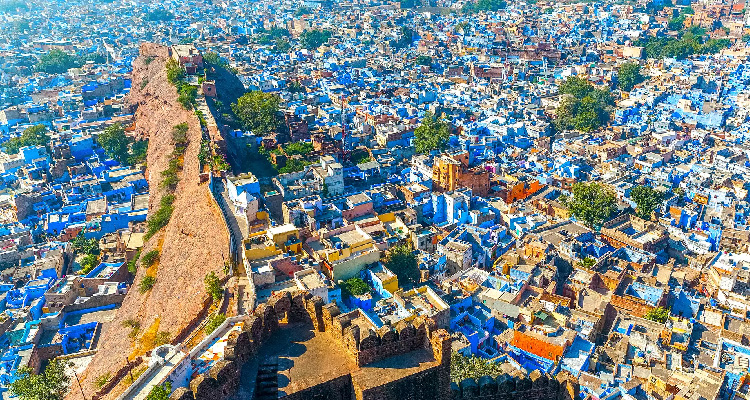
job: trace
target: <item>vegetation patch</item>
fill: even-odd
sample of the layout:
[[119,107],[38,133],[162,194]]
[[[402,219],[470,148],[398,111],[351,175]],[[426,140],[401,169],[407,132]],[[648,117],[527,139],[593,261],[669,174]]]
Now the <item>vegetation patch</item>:
[[128,262],[127,267],[129,272],[133,274],[135,274],[137,270],[137,264],[139,260],[141,252],[141,249],[138,249],[135,254],[133,258],[129,261]]
[[39,124],[25,129],[20,137],[9,139],[4,145],[6,153],[11,154],[18,154],[20,148],[28,146],[40,146],[49,147],[50,138],[47,132],[47,128],[43,125]]
[[123,327],[130,329],[128,336],[130,339],[135,340],[137,337],[140,331],[141,325],[139,321],[135,319],[127,319],[122,322]]
[[53,359],[48,364],[43,373],[38,374],[34,374],[32,368],[26,366],[19,368],[16,374],[16,380],[10,383],[10,393],[24,400],[38,399],[53,400],[63,400],[67,392],[71,378],[65,372],[65,363],[59,360]]
[[221,300],[224,292],[222,287],[221,282],[214,272],[211,272],[205,276],[204,281],[205,287],[207,292],[212,298],[215,303]]
[[451,355],[450,377],[452,382],[458,383],[466,379],[478,379],[484,376],[496,377],[502,374],[503,372],[499,364],[474,356],[465,356],[453,351]]
[[416,128],[414,132],[415,136],[414,141],[416,152],[424,154],[436,150],[440,151],[446,149],[450,135],[450,126],[446,121],[437,117],[434,114],[427,112],[422,120],[420,126]]
[[155,249],[148,252],[143,255],[141,259],[141,265],[146,267],[150,267],[154,264],[159,261],[159,257],[160,255],[159,250]]
[[210,334],[223,323],[226,319],[226,315],[222,313],[218,313],[210,316],[208,321],[204,329],[206,336]]
[[658,307],[654,309],[645,314],[644,318],[655,322],[661,323],[665,323],[669,318],[669,309],[662,307]]
[[[714,54],[728,47],[732,42],[728,39],[716,39],[708,38],[704,29],[696,26],[680,31],[677,37],[660,37],[650,36],[637,40],[633,45],[644,47],[645,57],[658,59],[667,58],[674,58],[681,60],[696,54]],[[675,24],[680,21],[671,20],[669,25]]]
[[556,112],[556,117],[554,121],[554,127],[559,131],[573,129],[585,132],[595,131],[609,122],[611,109],[614,103],[610,92],[606,89],[596,89],[587,79],[576,77],[570,77],[560,85],[559,90],[561,100]]
[[147,154],[148,141],[137,141],[126,135],[124,127],[119,123],[115,123],[107,128],[97,136],[96,141],[102,148],[107,156],[121,164],[126,165],[135,165],[145,162]]
[[561,202],[569,208],[571,214],[588,227],[592,229],[597,229],[616,211],[616,198],[614,193],[606,186],[595,182],[589,183],[578,182],[574,184],[572,190],[573,194],[573,198],[560,198]]
[[138,287],[139,293],[143,294],[151,290],[155,284],[156,282],[156,278],[152,276],[147,275],[142,278],[140,282]]
[[418,260],[410,245],[406,244],[402,244],[394,247],[387,254],[384,264],[390,271],[397,275],[399,283],[403,285],[418,283],[421,275],[418,266]]
[[359,296],[363,295],[367,293],[371,290],[370,286],[360,278],[354,277],[342,282],[341,287],[345,295],[350,296]]

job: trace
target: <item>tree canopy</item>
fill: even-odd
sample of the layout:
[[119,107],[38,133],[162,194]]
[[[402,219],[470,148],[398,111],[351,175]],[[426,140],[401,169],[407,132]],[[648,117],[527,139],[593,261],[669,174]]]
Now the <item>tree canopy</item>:
[[106,155],[122,164],[127,161],[129,153],[129,145],[131,140],[125,133],[124,127],[119,123],[115,123],[107,128],[97,136],[97,143],[103,148]]
[[403,244],[394,247],[388,252],[384,264],[390,271],[397,275],[398,279],[401,284],[410,284],[417,283],[420,278],[420,272],[418,268],[418,261],[416,256],[409,245]]
[[626,62],[619,66],[618,71],[618,84],[621,89],[628,92],[632,90],[634,86],[644,81],[645,77],[641,74],[640,70],[641,68],[639,64],[630,62]]
[[662,307],[658,307],[651,310],[645,314],[644,318],[655,322],[664,323],[668,320],[669,316],[669,309]]
[[251,91],[242,96],[232,105],[232,109],[245,128],[258,135],[263,135],[272,132],[277,129],[280,123],[280,119],[278,115],[280,99],[277,95],[260,91]]
[[313,144],[308,142],[294,142],[288,144],[284,147],[284,151],[289,155],[306,155],[311,153],[314,149]]
[[466,13],[473,13],[483,11],[494,12],[506,8],[507,4],[504,0],[478,0],[475,2],[467,1],[462,8],[462,11]]
[[635,212],[638,217],[647,220],[651,219],[652,214],[662,202],[663,194],[650,186],[641,185],[633,188],[630,193],[630,197],[637,205]]
[[308,7],[302,6],[295,11],[295,16],[299,17],[305,15],[310,14],[314,11],[312,9]]
[[586,79],[575,77],[570,77],[559,86],[559,92],[562,97],[556,112],[554,123],[557,130],[574,129],[585,132],[591,132],[606,124],[610,118],[610,107],[614,104],[609,90],[603,89],[597,89]]
[[63,73],[72,68],[76,68],[82,66],[76,56],[67,53],[58,49],[53,49],[41,56],[36,66],[36,70],[40,72],[44,72],[52,74],[58,74]]
[[150,11],[145,15],[145,20],[155,22],[158,21],[168,21],[174,19],[174,14],[171,12],[162,8],[160,8]]
[[448,123],[438,118],[433,113],[426,113],[421,122],[420,126],[416,128],[414,132],[415,136],[415,148],[418,153],[428,153],[433,150],[441,150],[446,149],[450,135],[450,128]]
[[302,33],[299,38],[301,46],[306,49],[311,50],[316,49],[329,40],[332,35],[332,32],[328,30],[322,30],[314,29],[312,30],[307,30]]
[[172,391],[172,387],[171,382],[167,381],[162,385],[158,385],[154,386],[147,396],[145,400],[168,400],[170,395]]
[[26,366],[19,369],[16,374],[17,378],[15,381],[10,383],[10,391],[14,396],[18,396],[22,400],[62,400],[67,392],[70,381],[70,377],[65,374],[65,363],[52,359],[42,373],[35,375],[30,367]]
[[341,286],[344,293],[348,295],[359,296],[368,293],[370,290],[370,286],[365,283],[361,278],[357,277],[353,277],[343,282]]
[[222,299],[224,291],[222,287],[221,282],[216,274],[213,271],[205,276],[204,281],[205,286],[207,291],[214,301],[218,301]]
[[603,185],[595,182],[589,183],[578,182],[574,184],[572,189],[573,197],[566,202],[571,214],[590,228],[595,229],[600,227],[604,221],[614,213],[616,209],[616,199],[614,194],[610,189]]
[[659,59],[664,58],[674,58],[681,60],[695,54],[714,54],[728,47],[731,43],[729,39],[713,39],[706,36],[704,28],[693,26],[689,28],[681,31],[677,37],[663,37],[647,36],[636,41],[633,45],[644,47],[644,52],[646,57]]
[[21,147],[32,146],[49,146],[50,138],[47,132],[47,128],[43,125],[39,124],[25,129],[20,137],[10,139],[4,144],[6,152],[9,154],[17,154]]
[[476,379],[486,376],[496,377],[504,372],[499,364],[474,356],[464,356],[457,352],[451,353],[450,377],[452,382],[460,382],[467,378]]
[[264,45],[269,45],[278,41],[284,39],[284,40],[290,36],[290,33],[287,29],[274,27],[269,30],[265,32],[260,33],[257,40],[259,44]]
[[420,55],[416,58],[415,62],[417,65],[428,66],[432,65],[432,57],[428,56]]
[[413,43],[415,32],[410,28],[403,26],[400,29],[400,35],[398,40],[391,41],[390,44],[394,49],[399,49],[404,48],[409,46]]

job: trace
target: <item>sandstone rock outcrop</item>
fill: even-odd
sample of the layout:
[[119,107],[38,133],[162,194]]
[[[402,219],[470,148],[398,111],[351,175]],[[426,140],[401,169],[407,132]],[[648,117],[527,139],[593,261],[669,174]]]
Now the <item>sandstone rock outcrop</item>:
[[[136,274],[135,282],[113,321],[104,326],[97,353],[81,378],[86,397],[90,399],[96,394],[95,379],[107,373],[114,375],[126,365],[125,357],[139,355],[128,335],[129,330],[123,327],[122,322],[129,319],[139,320],[142,332],[158,324],[158,331],[167,331],[173,339],[191,329],[191,321],[204,310],[208,298],[203,281],[206,274],[212,271],[222,275],[224,260],[228,260],[229,239],[219,210],[210,198],[208,184],[200,184],[198,155],[202,135],[199,121],[192,111],[184,110],[177,101],[176,89],[166,81],[165,63],[169,58],[168,48],[152,44],[142,44],[138,60],[134,61],[130,102],[135,112],[136,134],[148,139],[147,176],[150,187],[149,215],[156,211],[164,192],[159,187],[162,171],[167,168],[174,146],[171,132],[174,125],[187,122],[189,144],[184,156],[184,165],[175,194],[174,212],[168,225],[145,244],[143,253],[159,247],[161,254],[156,273],[156,282],[152,290],[144,294],[138,293],[137,284],[147,271],[140,267]],[[74,387],[67,399],[81,399],[81,391]],[[113,399],[119,394],[115,391],[101,395],[103,399]]]

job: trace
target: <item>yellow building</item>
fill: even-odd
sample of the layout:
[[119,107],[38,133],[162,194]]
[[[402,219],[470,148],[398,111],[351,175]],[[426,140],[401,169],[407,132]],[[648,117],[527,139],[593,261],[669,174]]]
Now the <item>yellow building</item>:
[[325,273],[335,281],[348,279],[356,276],[365,266],[379,261],[380,257],[380,251],[371,237],[359,228],[355,228],[344,232],[340,232],[321,239],[320,244],[322,248],[316,251],[317,258],[321,260],[326,268]]
[[302,250],[302,244],[299,238],[299,230],[293,225],[287,224],[249,235],[243,242],[245,255],[246,260],[255,260],[277,255],[283,253],[300,253]]

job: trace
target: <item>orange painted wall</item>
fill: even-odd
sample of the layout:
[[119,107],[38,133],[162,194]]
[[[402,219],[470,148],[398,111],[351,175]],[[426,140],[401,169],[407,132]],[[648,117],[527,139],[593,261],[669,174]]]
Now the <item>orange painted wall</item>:
[[561,359],[565,349],[563,346],[558,346],[536,338],[519,331],[514,331],[514,336],[511,345],[518,348],[538,356],[554,361]]

